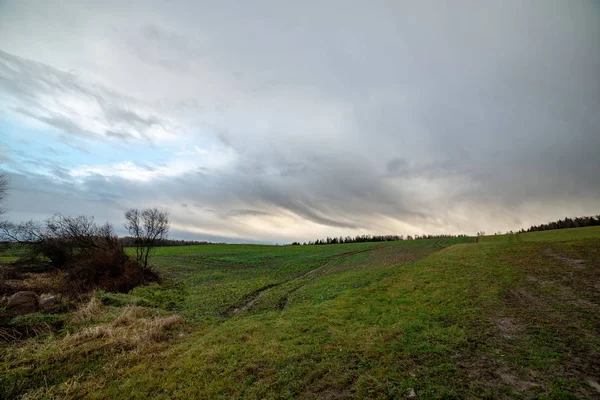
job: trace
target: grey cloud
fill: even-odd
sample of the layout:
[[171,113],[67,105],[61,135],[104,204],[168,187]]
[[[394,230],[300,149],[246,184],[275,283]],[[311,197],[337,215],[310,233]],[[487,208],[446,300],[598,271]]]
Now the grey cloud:
[[146,118],[142,117],[138,114],[132,111],[124,109],[111,109],[106,112],[107,117],[118,120],[129,121],[139,125],[146,126],[161,125],[161,121],[157,117],[153,116]]
[[54,113],[49,113],[49,116],[42,116],[27,112],[23,112],[21,108],[21,113],[28,115],[38,120],[56,128],[62,132],[69,134],[82,134],[88,136],[92,136],[89,131],[87,131],[80,126],[67,116],[62,114]]
[[[129,107],[141,107],[140,102],[92,83],[84,84],[77,75],[60,71],[50,66],[22,58],[0,50],[0,81],[4,89],[0,94],[0,101],[13,111],[38,120],[58,129],[65,134],[82,135],[90,137],[100,137],[104,135],[123,139],[132,137],[134,132],[149,140],[147,130],[154,126],[166,127],[165,123],[156,115],[143,116]],[[56,101],[61,102],[60,96],[68,96],[86,101],[92,106],[99,106],[102,111],[99,115],[108,126],[119,127],[92,131],[77,121],[78,111],[66,103],[59,103],[60,112],[54,111],[57,106],[49,106],[47,98],[51,97]]]
[[[99,207],[125,207],[151,199],[160,204],[188,204],[172,218],[232,238],[234,232],[252,238],[253,230],[234,218],[249,215],[269,221],[291,214],[297,223],[334,232],[368,230],[377,233],[403,225],[441,231],[495,231],[579,213],[596,213],[600,203],[600,156],[600,49],[600,6],[594,2],[566,2],[559,1],[478,3],[460,0],[448,7],[438,2],[372,2],[368,6],[339,1],[286,4],[265,1],[229,6],[221,2],[190,3],[185,7],[143,2],[132,5],[152,10],[143,18],[111,1],[93,11],[101,26],[107,20],[117,26],[111,37],[115,57],[134,55],[121,63],[95,66],[112,77],[129,76],[133,87],[162,100],[160,110],[171,110],[186,133],[186,147],[213,139],[237,156],[235,164],[217,172],[203,166],[183,175],[141,183],[97,176],[63,186]],[[85,131],[69,113],[51,114],[37,94],[70,93],[94,98],[111,127],[102,134],[132,142],[132,131],[144,137],[149,129],[171,125],[159,112],[141,112],[138,98],[83,84],[83,78],[5,53],[0,53],[0,77],[5,97],[21,106],[20,111],[65,131]],[[59,208],[61,194],[57,192],[54,203]]]
[[133,139],[134,137],[130,134],[131,133],[108,130],[105,133],[107,137],[116,138],[124,140]]
[[58,138],[58,142],[67,146],[81,153],[90,154],[90,150],[85,146],[88,144],[78,140],[78,136],[73,135],[68,133],[61,133]]
[[408,161],[402,158],[394,158],[390,160],[389,160],[386,165],[386,169],[389,174],[401,174],[405,172],[409,169],[409,166]]
[[204,234],[200,235],[192,233],[188,231],[175,229],[170,229],[170,235],[179,239],[186,240],[202,240],[214,243],[241,244],[285,244],[286,242],[279,241],[275,240],[257,240],[250,238],[242,238],[216,235]]
[[287,176],[291,177],[295,176],[300,175],[309,171],[309,167],[306,163],[302,162],[295,162],[283,165],[280,171],[281,176]]
[[272,215],[268,213],[263,211],[247,209],[235,209],[230,211],[227,215],[228,216],[265,216]]

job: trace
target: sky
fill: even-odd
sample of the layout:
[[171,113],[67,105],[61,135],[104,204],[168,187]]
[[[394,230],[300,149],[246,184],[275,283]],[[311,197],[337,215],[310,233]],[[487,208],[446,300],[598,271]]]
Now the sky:
[[579,0],[329,1],[59,1],[0,0],[0,167],[11,180],[6,217],[16,221],[44,219],[56,213],[93,215],[99,222],[110,221],[122,234],[123,212],[132,207],[158,207],[170,212],[172,238],[236,242],[287,243],[341,235],[503,232],[565,217],[600,214],[600,2]]

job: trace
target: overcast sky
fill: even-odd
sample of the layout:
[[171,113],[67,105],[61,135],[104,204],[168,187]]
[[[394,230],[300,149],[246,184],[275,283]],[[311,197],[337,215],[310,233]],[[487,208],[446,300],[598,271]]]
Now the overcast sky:
[[122,227],[122,213],[129,207],[159,206],[171,212],[172,237],[233,241],[286,242],[341,235],[372,234],[467,233],[505,231],[568,216],[600,214],[600,2],[583,0],[497,1],[146,1],[0,1],[0,166],[10,177],[9,218],[15,220],[41,219],[56,213],[70,215],[87,214]]

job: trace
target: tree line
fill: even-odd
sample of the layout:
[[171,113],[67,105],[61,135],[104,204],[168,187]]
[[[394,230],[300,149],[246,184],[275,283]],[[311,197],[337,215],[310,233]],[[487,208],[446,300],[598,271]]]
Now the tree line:
[[600,226],[600,214],[595,216],[586,216],[582,217],[570,218],[569,217],[556,221],[538,225],[534,225],[525,230],[526,229],[522,229],[517,233],[522,233],[529,232],[562,229],[583,227],[596,226]]
[[358,235],[354,237],[349,236],[343,237],[344,236],[336,237],[328,237],[324,239],[318,239],[314,241],[310,241],[301,243],[296,241],[290,244],[292,245],[318,245],[339,244],[352,243],[375,242],[398,241],[405,240],[428,239],[436,239],[460,237],[467,237],[463,234],[459,235],[444,234],[438,235],[431,235],[425,234],[423,235],[406,235],[408,236],[400,235]]
[[[200,245],[221,244],[225,244],[223,243],[212,242],[206,241],[188,240],[166,239],[158,239],[154,242],[156,247],[172,246],[185,246]],[[135,247],[136,243],[136,238],[131,236],[119,237],[122,247]]]

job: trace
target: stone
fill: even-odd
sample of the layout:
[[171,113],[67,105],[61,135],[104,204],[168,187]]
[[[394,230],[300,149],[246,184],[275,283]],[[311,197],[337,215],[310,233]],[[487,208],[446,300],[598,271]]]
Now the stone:
[[39,297],[36,293],[29,291],[21,291],[12,295],[8,300],[6,307],[6,311],[11,314],[19,315],[24,314],[35,312],[39,310]]
[[44,298],[40,299],[39,304],[40,308],[48,308],[53,306],[57,304],[59,304],[60,300],[57,296],[51,296]]

